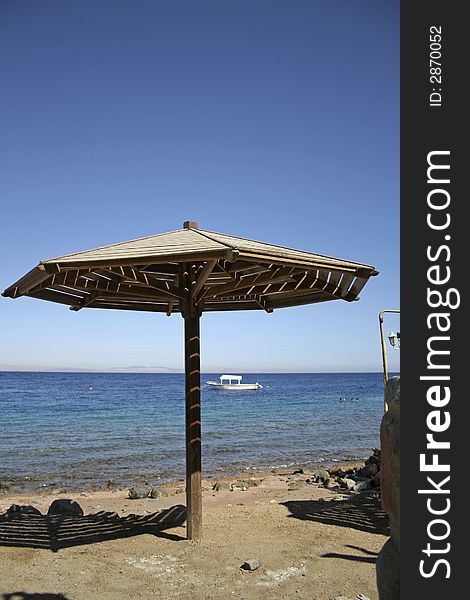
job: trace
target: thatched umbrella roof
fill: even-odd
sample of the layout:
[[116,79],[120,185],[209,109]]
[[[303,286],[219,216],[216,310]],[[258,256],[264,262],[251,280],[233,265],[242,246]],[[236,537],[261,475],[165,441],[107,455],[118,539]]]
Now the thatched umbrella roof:
[[131,310],[171,313],[180,312],[185,319],[186,425],[188,537],[198,539],[202,534],[200,391],[200,345],[199,318],[203,311],[262,310],[271,313],[274,309],[334,300],[354,301],[370,277],[378,274],[373,266],[199,229],[196,222],[188,220],[180,230],[61,256],[43,261],[3,292],[3,296],[14,298],[26,296],[68,305],[73,311],[88,308]]

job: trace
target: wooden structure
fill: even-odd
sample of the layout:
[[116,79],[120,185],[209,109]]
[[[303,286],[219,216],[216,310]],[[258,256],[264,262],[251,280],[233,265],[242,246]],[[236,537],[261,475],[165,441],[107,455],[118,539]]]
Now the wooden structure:
[[200,317],[203,311],[262,310],[271,313],[274,309],[334,300],[354,301],[371,276],[377,275],[375,268],[371,266],[199,229],[196,222],[188,220],[180,230],[66,255],[44,261],[4,291],[3,296],[14,298],[26,296],[68,305],[74,311],[90,308],[162,312],[168,315],[179,312],[185,319],[186,423],[186,461],[187,535],[189,539],[199,539],[202,534],[200,375]]

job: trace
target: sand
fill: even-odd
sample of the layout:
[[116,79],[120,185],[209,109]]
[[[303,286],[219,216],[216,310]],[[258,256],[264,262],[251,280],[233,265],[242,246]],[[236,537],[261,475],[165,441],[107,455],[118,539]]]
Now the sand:
[[[264,475],[262,482],[243,491],[211,491],[213,481],[206,481],[203,498],[204,514],[204,539],[199,542],[185,541],[185,526],[172,527],[159,535],[148,533],[62,548],[55,552],[49,549],[0,545],[0,591],[3,599],[65,600],[185,599],[218,600],[286,599],[332,600],[339,596],[354,600],[358,594],[377,600],[375,580],[375,562],[377,554],[387,538],[384,517],[379,508],[379,500],[369,493],[353,496],[339,493],[305,482],[307,475],[277,472]],[[126,490],[70,494],[8,495],[8,491],[0,494],[0,514],[13,504],[30,504],[45,512],[54,498],[69,498],[77,500],[86,514],[113,510],[123,517],[132,513],[148,515],[174,505],[184,504],[183,486],[168,486],[164,497],[154,499],[128,500]],[[239,568],[247,559],[258,559],[263,564],[255,571],[244,571]],[[299,489],[289,491],[288,484]],[[9,595],[20,592],[24,594],[17,597]]]

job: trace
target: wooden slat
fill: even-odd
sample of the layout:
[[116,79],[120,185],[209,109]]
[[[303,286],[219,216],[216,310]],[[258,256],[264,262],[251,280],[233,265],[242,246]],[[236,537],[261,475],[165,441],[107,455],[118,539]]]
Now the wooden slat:
[[116,269],[108,269],[112,272],[121,275],[127,279],[137,281],[142,284],[157,290],[163,293],[167,296],[180,299],[185,299],[185,294],[181,289],[167,282],[163,282],[157,279],[156,277],[146,273],[143,273],[136,268],[123,266]]
[[285,280],[289,280],[298,270],[291,268],[282,268],[284,267],[275,269],[269,273],[265,273],[244,277],[235,282],[222,285],[213,286],[205,290],[201,298],[211,298],[220,295],[225,295],[230,292],[242,289],[246,289],[256,285],[267,284],[265,283],[273,282],[273,283]]

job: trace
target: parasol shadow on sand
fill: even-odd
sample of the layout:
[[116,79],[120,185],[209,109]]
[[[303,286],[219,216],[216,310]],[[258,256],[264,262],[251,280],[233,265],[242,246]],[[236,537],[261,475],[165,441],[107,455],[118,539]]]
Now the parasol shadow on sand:
[[175,541],[184,540],[181,536],[171,533],[165,531],[183,525],[186,519],[186,507],[177,505],[160,512],[144,515],[138,515],[132,514],[121,517],[114,513],[101,511],[97,513],[80,516],[48,515],[13,513],[7,513],[0,515],[0,546],[8,546],[47,549],[56,552],[60,549],[104,541],[129,537],[144,534],[149,534]]
[[380,500],[376,493],[363,493],[344,500],[294,500],[281,503],[290,511],[289,517],[331,525],[350,528],[373,534],[389,535],[388,516],[382,509]]
[[185,221],[183,229],[57,257],[41,262],[3,292],[3,296],[13,298],[25,296],[66,305],[74,312],[87,308],[142,311],[167,314],[180,313],[184,319],[186,422],[186,479],[187,539],[200,539],[202,535],[201,410],[200,371],[200,319],[203,312],[253,310],[271,313],[276,309],[339,300],[353,302],[359,299],[359,294],[370,278],[378,274],[374,266],[200,229],[195,221]]

